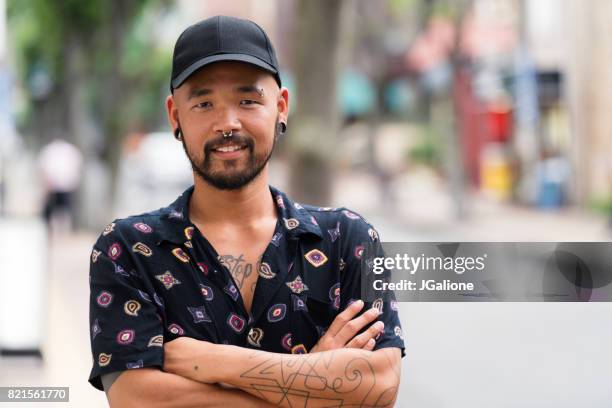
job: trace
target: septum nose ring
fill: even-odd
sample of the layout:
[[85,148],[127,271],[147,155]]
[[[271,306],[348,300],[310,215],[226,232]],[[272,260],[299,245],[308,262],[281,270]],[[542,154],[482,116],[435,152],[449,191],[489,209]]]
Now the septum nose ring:
[[233,136],[233,131],[230,130],[229,132],[225,132],[225,131],[222,132],[223,138],[228,138]]

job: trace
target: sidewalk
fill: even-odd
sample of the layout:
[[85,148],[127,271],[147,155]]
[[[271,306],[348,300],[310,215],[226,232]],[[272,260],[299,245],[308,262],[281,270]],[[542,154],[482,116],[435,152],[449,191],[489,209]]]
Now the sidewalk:
[[339,175],[334,185],[334,195],[332,205],[348,207],[359,213],[378,229],[383,241],[528,241],[611,241],[612,231],[608,226],[606,218],[575,208],[567,208],[551,211],[497,202],[475,194],[466,196],[466,218],[460,221],[455,217],[453,203],[445,187],[434,180],[418,180],[418,177],[398,181],[392,188],[396,204],[387,204],[382,200],[383,194],[381,187],[372,175],[353,172]]
[[[51,242],[49,249],[49,268],[47,269],[46,306],[42,319],[44,330],[42,349],[43,361],[33,358],[0,358],[0,386],[66,386],[70,388],[70,403],[44,403],[50,407],[108,407],[104,393],[94,389],[87,381],[91,364],[88,313],[89,298],[88,273],[90,253],[96,234],[81,233],[76,235],[64,235]],[[37,407],[41,404],[19,403],[20,407]]]

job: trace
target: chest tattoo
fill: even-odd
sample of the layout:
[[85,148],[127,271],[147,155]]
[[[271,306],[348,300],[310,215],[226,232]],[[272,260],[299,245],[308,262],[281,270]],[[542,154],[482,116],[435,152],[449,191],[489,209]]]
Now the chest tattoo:
[[257,271],[260,262],[252,263],[246,261],[243,254],[236,256],[227,254],[229,255],[220,255],[219,260],[229,271],[240,291],[241,290],[250,277]]

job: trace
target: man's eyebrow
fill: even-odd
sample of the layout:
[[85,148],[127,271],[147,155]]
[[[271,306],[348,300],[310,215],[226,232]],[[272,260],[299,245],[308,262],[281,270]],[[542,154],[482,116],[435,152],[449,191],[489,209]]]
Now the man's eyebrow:
[[238,86],[236,89],[237,92],[242,93],[255,93],[262,97],[264,96],[264,92],[263,88],[259,88],[254,85],[246,85],[242,86]]
[[211,94],[213,90],[206,88],[192,88],[189,93],[188,100],[192,99],[193,98],[199,97]]

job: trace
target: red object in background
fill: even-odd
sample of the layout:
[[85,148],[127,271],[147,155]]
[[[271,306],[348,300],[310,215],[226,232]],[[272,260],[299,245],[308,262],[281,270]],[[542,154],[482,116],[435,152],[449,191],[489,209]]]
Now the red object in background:
[[454,86],[453,90],[458,129],[460,134],[460,143],[463,159],[464,168],[469,181],[472,186],[478,186],[480,182],[480,154],[482,147],[487,139],[485,126],[483,126],[483,113],[485,109],[473,93],[470,70],[460,69],[454,75]]
[[460,141],[465,171],[472,186],[480,186],[480,175],[482,150],[487,143],[494,142],[507,143],[511,138],[513,127],[513,118],[511,106],[507,99],[499,99],[498,101],[486,104],[479,100],[473,90],[470,70],[460,69],[454,76],[454,97],[460,135]]
[[487,127],[487,140],[497,142],[507,142],[510,138],[512,130],[512,113],[510,105],[504,101],[499,101],[487,106],[486,114],[485,118]]

